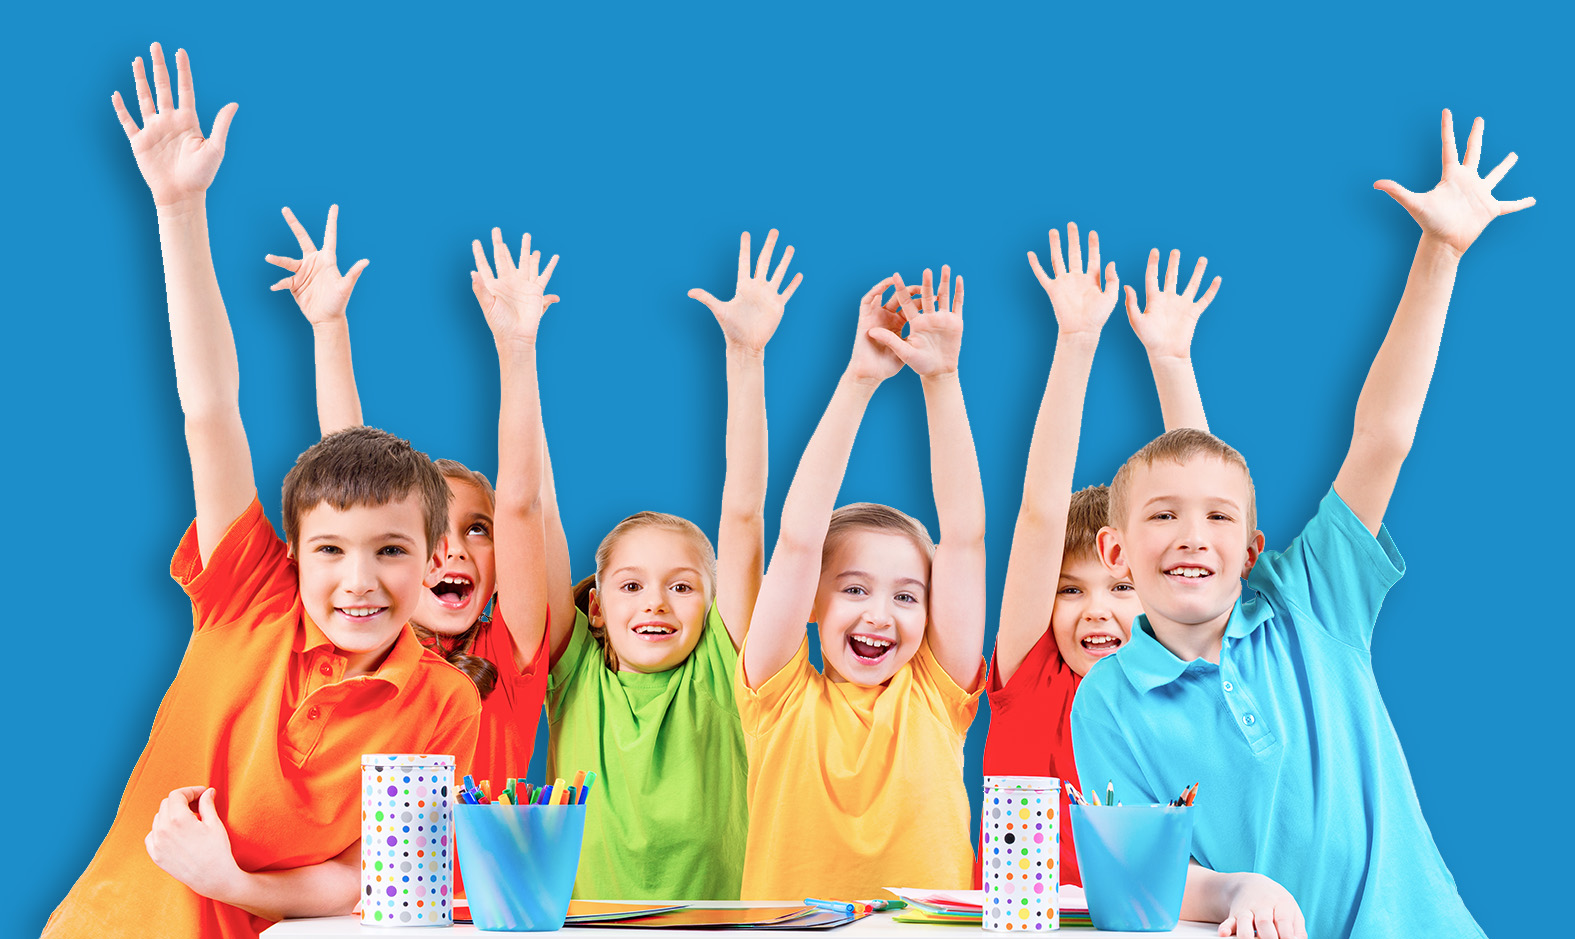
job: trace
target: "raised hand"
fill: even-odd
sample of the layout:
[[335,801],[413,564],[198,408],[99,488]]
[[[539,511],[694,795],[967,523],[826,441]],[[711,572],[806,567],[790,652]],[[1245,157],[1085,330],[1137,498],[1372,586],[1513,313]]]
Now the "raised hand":
[[1146,295],[1144,309],[1138,309],[1135,291],[1129,286],[1125,288],[1126,309],[1129,322],[1151,358],[1190,358],[1190,347],[1197,320],[1215,296],[1223,281],[1216,275],[1201,299],[1194,300],[1206,268],[1207,259],[1200,256],[1185,290],[1178,294],[1177,285],[1180,262],[1180,250],[1171,250],[1167,266],[1164,289],[1160,289],[1158,278],[1159,251],[1155,247],[1150,253],[1145,276]]
[[330,206],[321,251],[317,248],[288,206],[282,209],[283,217],[296,237],[303,256],[299,259],[268,254],[264,259],[269,263],[292,272],[291,276],[283,278],[271,285],[271,291],[288,289],[309,322],[315,327],[326,325],[344,318],[349,298],[361,273],[370,262],[363,258],[342,276],[337,267],[336,253],[338,205]]
[[1415,194],[1389,179],[1375,181],[1374,188],[1387,193],[1404,207],[1423,229],[1424,233],[1440,239],[1458,255],[1463,254],[1493,218],[1535,205],[1535,199],[1530,197],[1508,202],[1496,200],[1491,192],[1518,160],[1512,151],[1484,177],[1478,175],[1484,126],[1483,118],[1476,118],[1469,135],[1464,161],[1458,157],[1451,112],[1446,108],[1442,113],[1442,177],[1433,190]]
[[543,270],[540,265],[541,253],[532,250],[530,233],[523,234],[519,267],[515,263],[498,227],[492,233],[495,273],[488,263],[480,240],[472,241],[476,270],[471,273],[473,290],[496,341],[519,340],[534,342],[541,318],[548,306],[559,301],[560,297],[544,293],[560,257],[553,255]]
[[911,295],[912,288],[905,286],[899,274],[893,274],[899,313],[908,325],[908,335],[904,337],[898,334],[900,327],[882,326],[872,330],[871,335],[893,355],[924,378],[957,371],[963,327],[962,312],[965,286],[960,275],[957,279],[955,298],[951,296],[949,266],[942,265],[939,294],[933,292],[932,271],[925,268],[917,305]]
[[902,328],[905,318],[901,306],[903,299],[911,296],[918,291],[918,287],[899,287],[889,301],[881,301],[886,288],[893,286],[895,278],[886,278],[870,289],[861,300],[856,338],[847,370],[847,375],[857,381],[879,383],[900,371],[904,362],[875,337],[882,333],[894,333]]
[[1098,334],[1113,310],[1119,296],[1119,282],[1113,261],[1106,266],[1104,287],[1100,286],[1100,253],[1097,232],[1090,231],[1088,237],[1088,264],[1084,270],[1077,226],[1069,221],[1067,226],[1068,264],[1063,264],[1059,231],[1049,230],[1053,276],[1047,276],[1034,252],[1027,253],[1031,268],[1051,301],[1061,334],[1067,335]]
[[701,288],[690,289],[687,295],[705,305],[712,313],[722,328],[727,342],[757,352],[763,350],[780,322],[786,304],[802,280],[802,273],[797,273],[784,290],[780,286],[794,252],[792,245],[786,247],[774,274],[766,278],[778,233],[777,229],[770,229],[752,275],[750,271],[751,253],[749,232],[741,234],[737,280],[734,299],[723,303]]
[[133,59],[133,72],[142,121],[141,128],[127,110],[118,91],[112,93],[112,103],[131,144],[135,160],[158,205],[171,205],[203,195],[213,180],[222,159],[229,125],[239,105],[228,103],[214,119],[211,137],[203,138],[196,110],[196,99],[187,53],[182,49],[176,53],[179,87],[179,106],[172,91],[164,55],[158,42],[151,45],[155,92],[150,92],[142,58]]

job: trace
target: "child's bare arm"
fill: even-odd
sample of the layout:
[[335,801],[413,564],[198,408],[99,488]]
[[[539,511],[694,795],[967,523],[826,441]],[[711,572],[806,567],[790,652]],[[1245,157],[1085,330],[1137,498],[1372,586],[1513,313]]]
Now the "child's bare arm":
[[293,273],[270,286],[273,291],[288,289],[313,329],[318,412],[321,435],[326,436],[337,431],[363,424],[362,413],[354,376],[346,311],[350,296],[361,273],[370,261],[361,258],[344,276],[339,273],[336,256],[338,207],[336,203],[330,207],[321,251],[314,244],[288,206],[281,210],[285,220],[296,237],[303,256],[299,259],[268,254],[264,260]]
[[702,289],[691,289],[687,295],[707,305],[725,334],[728,401],[725,453],[726,464],[717,547],[717,605],[735,646],[743,644],[764,571],[764,505],[767,487],[768,443],[764,386],[764,350],[781,319],[785,305],[803,278],[797,273],[785,289],[780,286],[795,249],[788,245],[774,274],[767,277],[778,231],[770,230],[752,275],[749,232],[741,234],[738,273],[734,299],[723,303]]
[[111,99],[157,208],[176,375],[192,469],[199,555],[205,564],[225,530],[247,507],[257,492],[238,401],[239,376],[235,345],[216,278],[209,246],[205,196],[221,162],[227,133],[237,105],[231,102],[218,113],[208,139],[202,136],[196,110],[194,86],[186,51],[178,50],[179,107],[173,94],[162,48],[156,43],[151,47],[155,91],[150,91],[140,56],[132,64],[142,122],[140,129],[116,91]]
[[1070,222],[1067,227],[1070,267],[1062,262],[1059,231],[1049,231],[1053,277],[1046,275],[1033,251],[1028,253],[1030,264],[1052,303],[1058,326],[1054,355],[1030,443],[1022,501],[1013,536],[1001,604],[995,659],[998,678],[1005,685],[1050,624],[1061,563],[1086,389],[1099,336],[1118,299],[1120,287],[1113,262],[1106,267],[1104,286],[1100,284],[1100,256],[1097,232],[1088,232],[1089,257],[1085,272],[1077,227]]
[[555,255],[542,270],[539,253],[531,250],[529,233],[523,236],[519,266],[515,264],[498,228],[492,232],[496,277],[479,241],[472,242],[477,271],[472,273],[473,289],[495,339],[500,365],[499,469],[497,482],[496,557],[498,586],[518,668],[527,668],[540,645],[548,614],[547,558],[542,500],[544,446],[536,361],[537,332],[545,309],[560,298],[544,293],[558,259]]
[[1220,923],[1218,935],[1222,937],[1276,937],[1280,939],[1307,939],[1305,921],[1297,903],[1285,888],[1268,877],[1253,873],[1218,873],[1193,862],[1189,866],[1180,916],[1185,920]]
[[1182,427],[1209,430],[1190,355],[1190,348],[1197,321],[1216,294],[1223,279],[1216,276],[1202,297],[1194,302],[1208,259],[1199,258],[1185,291],[1176,293],[1181,252],[1172,249],[1169,257],[1164,288],[1160,290],[1158,278],[1159,250],[1152,248],[1147,267],[1145,307],[1139,311],[1135,291],[1129,285],[1126,289],[1126,309],[1129,321],[1146,350],[1156,385],[1166,432]]
[[744,679],[749,686],[756,689],[789,662],[804,638],[804,628],[811,615],[820,573],[821,553],[832,512],[863,413],[879,384],[901,369],[903,362],[871,337],[879,329],[901,329],[903,318],[896,299],[883,304],[880,297],[894,281],[889,277],[876,285],[862,298],[853,353],[823,416],[808,444],[785,498],[779,536],[760,589],[751,621],[751,634],[743,652]]
[[257,916],[276,921],[289,917],[323,916],[349,913],[356,903],[360,885],[359,840],[328,861],[298,868],[255,873],[242,870],[234,859],[226,827],[216,811],[214,789],[198,786],[173,790],[160,807],[144,845],[155,864],[200,895],[235,906]]
[[950,267],[942,266],[938,295],[932,291],[932,271],[925,269],[918,304],[907,299],[900,276],[895,282],[909,334],[904,338],[892,329],[876,329],[875,338],[921,377],[929,431],[932,480],[941,536],[932,563],[928,601],[930,647],[938,662],[959,686],[972,690],[978,683],[985,626],[985,504],[981,477],[958,374],[963,325],[964,282],[958,276],[955,297],[951,296]]
[[1413,193],[1387,179],[1373,185],[1399,202],[1422,227],[1422,234],[1403,293],[1390,328],[1373,363],[1357,403],[1351,447],[1334,483],[1334,490],[1371,532],[1378,532],[1402,464],[1412,444],[1439,349],[1452,288],[1461,256],[1495,217],[1534,205],[1534,198],[1501,203],[1491,192],[1517,160],[1513,152],[1483,178],[1478,175],[1484,122],[1478,117],[1469,135],[1464,161],[1458,158],[1450,113],[1447,109],[1442,114],[1443,172],[1439,184],[1426,193]]
[[575,618],[572,565],[565,532],[559,511],[549,447],[543,432],[543,464],[542,505],[546,558],[546,580],[549,612],[549,658],[554,662],[564,649],[571,634]]

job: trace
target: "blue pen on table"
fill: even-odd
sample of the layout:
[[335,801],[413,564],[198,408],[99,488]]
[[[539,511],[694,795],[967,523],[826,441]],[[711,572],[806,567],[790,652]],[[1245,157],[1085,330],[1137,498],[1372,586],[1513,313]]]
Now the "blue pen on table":
[[805,905],[820,909],[848,914],[854,914],[858,908],[851,902],[806,898],[804,901]]

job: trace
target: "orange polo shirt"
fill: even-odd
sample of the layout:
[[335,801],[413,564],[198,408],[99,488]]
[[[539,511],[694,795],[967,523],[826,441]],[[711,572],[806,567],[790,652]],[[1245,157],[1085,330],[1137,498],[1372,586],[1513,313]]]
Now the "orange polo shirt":
[[155,717],[150,737],[133,771],[108,834],[89,865],[44,927],[44,937],[97,937],[118,933],[218,937],[255,937],[270,921],[198,895],[152,863],[143,842],[161,802],[177,787],[211,785],[239,867],[252,872],[295,868],[328,861],[359,840],[361,760],[362,753],[447,753],[468,764],[476,744],[479,702],[474,686],[465,676],[422,648],[406,626],[376,673],[342,680],[346,660],[302,610],[294,564],[256,499],[223,535],[205,568],[198,553],[195,526],[188,528],[171,561],[171,573],[191,597],[195,630],[176,676]]

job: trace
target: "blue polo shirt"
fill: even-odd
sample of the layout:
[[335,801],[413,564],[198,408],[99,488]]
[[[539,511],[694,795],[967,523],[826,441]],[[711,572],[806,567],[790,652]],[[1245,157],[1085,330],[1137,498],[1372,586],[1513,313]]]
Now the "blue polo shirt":
[[1288,888],[1306,916],[1308,934],[1317,937],[1484,937],[1466,907],[1426,825],[1399,741],[1376,684],[1369,651],[1373,627],[1386,592],[1404,573],[1404,563],[1385,528],[1375,538],[1331,489],[1304,530],[1283,552],[1262,553],[1227,624],[1218,666],[1201,659],[1184,663],[1156,640],[1144,616],[1135,621],[1130,643],[1089,670],[1074,700],[1072,727],[1076,763],[1089,788],[1113,778],[1118,799],[1126,803],[1167,802],[1195,782],[1199,783],[1192,852],[1198,863],[1220,872],[1260,872]]

